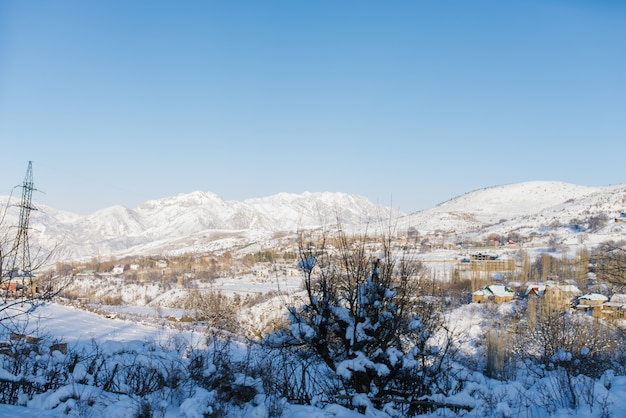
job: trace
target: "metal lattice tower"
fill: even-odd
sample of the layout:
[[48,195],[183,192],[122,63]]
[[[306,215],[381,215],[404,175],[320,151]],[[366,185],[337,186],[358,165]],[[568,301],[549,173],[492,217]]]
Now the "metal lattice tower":
[[28,235],[30,214],[31,211],[36,209],[32,204],[32,196],[34,189],[32,166],[32,161],[29,161],[27,171],[22,186],[17,186],[22,188],[22,197],[19,205],[20,209],[20,215],[17,233],[11,250],[9,254],[9,259],[7,265],[8,269],[7,273],[9,277],[14,277],[19,276],[23,278],[32,277],[32,265]]

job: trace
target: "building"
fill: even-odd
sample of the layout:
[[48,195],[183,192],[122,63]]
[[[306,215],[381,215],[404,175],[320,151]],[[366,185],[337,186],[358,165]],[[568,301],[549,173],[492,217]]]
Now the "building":
[[600,306],[595,307],[592,311],[593,316],[598,318],[609,319],[609,320],[614,319],[626,319],[626,294],[615,294],[610,297],[609,301],[606,302]]
[[500,303],[511,300],[515,297],[515,292],[508,287],[504,285],[498,284],[493,284],[472,293],[472,303],[482,303],[489,302]]
[[591,312],[593,316],[601,317],[601,307],[608,301],[608,297],[605,296],[599,293],[588,293],[578,298],[578,303],[576,306],[577,311]]
[[478,253],[470,256],[469,262],[471,271],[491,272],[498,271],[511,271],[515,270],[516,266],[515,260],[511,258],[501,258],[494,256]]

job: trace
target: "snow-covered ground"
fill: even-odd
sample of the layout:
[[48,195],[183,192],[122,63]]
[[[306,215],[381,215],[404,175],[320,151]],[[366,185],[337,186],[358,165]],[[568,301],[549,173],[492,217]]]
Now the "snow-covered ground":
[[[52,303],[41,305],[34,309],[27,320],[23,317],[13,324],[22,323],[16,327],[28,335],[45,335],[67,342],[70,350],[78,351],[85,348],[96,346],[104,353],[117,353],[145,350],[146,358],[150,358],[149,353],[157,347],[169,345],[174,339],[177,345],[196,348],[206,348],[206,335],[198,332],[173,330],[153,325],[143,324],[125,320],[113,319],[79,309]],[[104,394],[101,390],[78,384],[73,387],[64,387],[54,392],[36,397],[25,406],[19,406],[0,404],[0,418],[17,418],[79,417],[88,416],[94,418],[104,417],[129,418],[137,416],[136,402],[127,397]],[[330,416],[350,418],[363,416],[338,405],[332,405],[323,409],[301,405],[287,405],[283,406],[283,416],[298,418],[312,417],[325,418]],[[202,396],[188,399],[178,406],[161,406],[162,418],[190,418],[203,417],[207,410],[200,402]],[[68,410],[61,407],[68,399],[76,396],[77,391],[84,397],[102,397],[102,406],[88,410],[77,408]],[[267,407],[263,404],[244,407],[243,416],[256,417],[267,417]],[[0,370],[0,378],[18,378],[6,370]],[[179,352],[171,351],[169,356],[177,356]],[[56,351],[55,356],[61,356]]]
[[[71,350],[77,351],[97,346],[100,352],[117,355],[133,352],[148,361],[178,361],[185,349],[206,349],[206,335],[197,331],[171,329],[152,324],[143,324],[125,320],[113,319],[79,309],[49,302],[36,308],[23,328],[25,334],[48,335],[67,342]],[[616,376],[609,371],[593,384],[592,389],[595,401],[590,404],[583,400],[577,409],[559,408],[542,411],[532,401],[524,409],[516,398],[536,396],[538,400],[546,386],[538,383],[529,388],[518,381],[501,381],[488,378],[477,372],[467,371],[466,388],[446,401],[475,407],[474,411],[455,414],[446,408],[427,415],[432,417],[475,416],[511,417],[524,416],[550,416],[567,418],[600,417],[620,417],[626,409],[626,376]],[[42,418],[71,416],[76,417],[88,416],[93,418],[110,417],[137,417],[137,401],[126,396],[116,395],[78,382],[78,376],[75,384],[37,395],[24,406],[0,405],[0,417]],[[510,303],[494,306],[469,304],[460,307],[447,314],[447,324],[455,333],[458,345],[466,356],[475,357],[480,364],[484,355],[484,327],[496,315],[506,315],[515,306]],[[202,417],[208,411],[202,397],[210,398],[210,393],[199,389],[185,399],[169,404],[167,399],[161,399],[157,416],[165,418],[189,418]],[[281,408],[283,417],[355,418],[363,415],[338,405],[314,406],[295,405],[284,403]],[[267,404],[257,398],[236,412],[231,416],[264,417],[270,412]],[[177,350],[165,351],[155,357],[158,347],[171,347],[172,341],[176,341]],[[94,406],[78,406],[81,399],[94,399]],[[384,412],[367,410],[367,416],[388,417]],[[7,370],[1,370],[1,378],[15,377]],[[59,362],[66,361],[58,351],[53,356]],[[484,404],[487,400],[495,403],[488,408]],[[250,355],[243,347],[240,356]],[[77,370],[73,372],[77,377],[81,372]]]
[[[51,303],[40,306],[34,311],[29,320],[25,333],[30,334],[37,333],[41,330],[59,339],[67,342],[71,345],[79,346],[93,342],[102,343],[109,341],[127,342],[134,341],[152,341],[161,342],[172,338],[173,331],[169,329],[152,325],[137,323],[126,320],[113,319],[73,307]],[[192,333],[183,336],[192,342],[193,337]],[[175,331],[178,335],[180,331]]]

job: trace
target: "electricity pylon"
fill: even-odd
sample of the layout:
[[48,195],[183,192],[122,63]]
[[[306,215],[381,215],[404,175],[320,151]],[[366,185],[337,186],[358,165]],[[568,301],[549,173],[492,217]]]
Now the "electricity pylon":
[[22,197],[19,205],[20,209],[20,214],[19,223],[16,236],[10,252],[8,255],[7,274],[9,278],[17,277],[28,278],[32,279],[32,265],[28,235],[30,214],[31,210],[36,210],[32,203],[32,196],[34,189],[32,166],[32,161],[29,161],[27,171],[22,186],[17,186],[22,188]]

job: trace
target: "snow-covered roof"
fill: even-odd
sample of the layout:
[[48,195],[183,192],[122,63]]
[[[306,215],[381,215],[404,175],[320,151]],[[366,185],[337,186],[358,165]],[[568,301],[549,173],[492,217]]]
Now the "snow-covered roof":
[[544,294],[546,287],[546,285],[542,284],[529,284],[525,292],[525,295],[527,295],[533,291],[538,295],[540,296]]
[[525,296],[529,294],[533,291],[539,296],[543,296],[549,288],[554,288],[558,289],[568,295],[574,296],[578,296],[582,293],[578,287],[573,285],[567,284],[556,284],[552,283],[540,284],[536,283],[534,284],[529,284],[525,292]]
[[489,285],[485,287],[485,291],[486,290],[497,296],[510,296],[514,295],[514,293],[511,289],[504,285],[499,284],[495,284],[493,285]]
[[574,285],[557,285],[555,286],[567,293],[574,295],[579,295],[582,293],[578,287]]
[[604,302],[608,301],[608,297],[598,293],[589,293],[580,297],[580,299],[594,301],[600,301]]
[[610,301],[611,303],[626,304],[626,294],[614,294],[610,297]]

